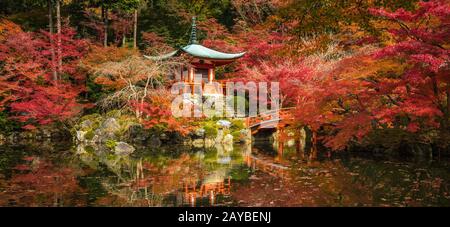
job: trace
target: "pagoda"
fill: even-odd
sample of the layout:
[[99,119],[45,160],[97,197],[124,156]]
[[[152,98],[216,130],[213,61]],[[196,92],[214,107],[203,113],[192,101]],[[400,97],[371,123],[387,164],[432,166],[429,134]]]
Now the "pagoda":
[[245,52],[239,53],[226,53],[211,49],[199,44],[197,37],[196,18],[193,16],[190,38],[188,45],[185,46],[167,54],[159,56],[143,56],[146,58],[152,60],[164,60],[176,56],[187,55],[189,61],[189,65],[181,66],[175,75],[175,78],[192,86],[191,92],[194,93],[194,86],[201,87],[202,89],[202,95],[211,94],[219,92],[216,88],[215,92],[212,85],[215,80],[215,67],[221,66],[232,63],[234,61],[244,56]]

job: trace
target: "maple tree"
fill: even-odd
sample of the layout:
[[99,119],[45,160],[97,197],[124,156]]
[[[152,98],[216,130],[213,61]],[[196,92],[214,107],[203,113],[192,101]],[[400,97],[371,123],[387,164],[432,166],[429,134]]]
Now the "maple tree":
[[[158,62],[147,60],[138,54],[136,51],[124,48],[95,46],[93,51],[86,56],[82,61],[82,66],[91,73],[95,83],[101,85],[106,92],[97,102],[98,106],[104,110],[117,109],[122,109],[134,112],[135,117],[147,128],[156,128],[166,131],[176,131],[184,134],[188,133],[188,125],[186,120],[174,118],[170,111],[170,106],[173,96],[165,87],[171,83],[163,76],[172,73],[173,67],[182,64],[182,59],[175,58],[170,61],[162,62]],[[145,37],[150,36],[148,41],[149,43],[161,41],[158,37],[153,34],[144,34]]]
[[83,105],[79,104],[76,98],[79,93],[83,91],[83,83],[84,75],[77,70],[77,63],[82,56],[87,52],[87,43],[83,40],[74,39],[75,31],[69,28],[65,28],[62,33],[61,38],[61,59],[63,63],[61,70],[61,79],[57,81],[53,80],[52,69],[56,63],[52,60],[50,39],[57,39],[56,35],[50,34],[44,31],[34,33],[21,31],[10,33],[0,43],[0,60],[3,64],[2,71],[3,76],[0,78],[1,89],[0,93],[2,97],[1,104],[1,108],[10,108],[14,118],[27,124],[23,127],[30,129],[34,128],[36,124],[48,124],[57,121],[63,121],[68,119],[81,111]]
[[161,88],[162,89],[151,90],[145,100],[141,103],[137,102],[133,103],[134,107],[139,110],[142,114],[142,124],[147,128],[152,128],[162,130],[162,131],[177,132],[183,135],[186,135],[194,128],[189,125],[190,120],[185,118],[175,118],[171,111],[171,106],[174,95],[168,90]]
[[[103,84],[117,86],[117,90],[103,99],[100,104],[102,107],[107,108],[112,104],[119,102],[119,107],[123,108],[130,107],[130,104],[137,105],[137,103],[143,104],[147,96],[150,89],[156,88],[162,85],[165,78],[161,77],[165,71],[170,69],[168,64],[159,64],[152,61],[146,60],[142,57],[133,55],[118,62],[109,61],[95,66],[91,71],[97,76],[96,81]],[[137,118],[141,118],[141,108],[134,109]],[[108,78],[112,76],[114,78]]]
[[157,34],[153,32],[142,32],[142,44],[144,48],[143,53],[150,56],[157,56],[165,53],[169,53],[173,51],[175,49],[169,45],[165,42],[165,38],[160,36]]
[[[221,4],[200,1],[190,5],[188,1],[148,4],[149,8],[143,9],[142,16],[152,18],[156,15],[164,15],[171,19],[161,27],[154,25],[140,33],[144,54],[153,55],[169,52],[186,38],[185,27],[192,15],[198,13],[199,38],[203,45],[226,52],[246,52],[245,56],[234,63],[218,69],[216,78],[237,81],[280,82],[282,107],[296,107],[294,125],[301,127],[306,126],[320,135],[325,145],[337,150],[345,149],[354,142],[359,142],[376,130],[398,129],[416,135],[438,131],[442,137],[449,128],[450,108],[447,101],[450,97],[448,75],[448,1],[436,0],[423,2],[365,1],[338,2],[250,0],[240,0]],[[4,63],[1,69],[5,76],[1,78],[1,105],[17,120],[28,123],[26,127],[31,128],[35,125],[67,120],[78,113],[84,107],[77,102],[80,92],[85,92],[84,81],[86,74],[102,90],[97,101],[100,108],[127,108],[133,111],[138,118],[147,120],[147,126],[152,127],[169,119],[154,117],[159,114],[166,116],[165,110],[153,102],[158,96],[149,95],[156,89],[162,89],[172,83],[161,75],[171,74],[169,67],[180,65],[181,61],[157,63],[144,60],[139,51],[126,48],[91,46],[88,51],[86,40],[75,38],[76,31],[63,26],[60,36],[51,32],[23,32],[11,22],[3,22],[0,28],[0,61]],[[135,23],[137,18],[131,18],[130,12],[135,12],[138,1],[101,2],[80,6],[80,12],[85,12],[83,24],[99,33],[98,41],[104,41],[112,34],[118,46],[124,46],[124,38],[136,32]],[[62,46],[57,54],[63,63],[53,60],[52,43],[59,43],[60,38]],[[231,6],[236,14],[233,19],[214,16],[228,14],[221,10]],[[52,81],[51,72],[58,68],[59,80]],[[99,16],[99,8],[103,8],[103,15]],[[205,12],[199,12],[198,8],[205,8]],[[80,72],[79,61],[84,71]],[[174,17],[180,22],[173,22]]]
[[[383,48],[348,57],[338,61],[328,73],[333,76],[321,76],[319,82],[310,89],[301,89],[302,102],[299,102],[297,116],[300,121],[317,129],[325,127],[330,133],[323,138],[326,145],[336,149],[345,149],[351,141],[360,141],[374,130],[384,130],[394,128],[407,131],[411,133],[426,133],[432,130],[442,128],[441,132],[446,132],[448,125],[448,69],[449,53],[447,48],[449,31],[448,26],[449,5],[444,1],[420,2],[418,9],[412,12],[402,9],[392,12],[382,9],[372,9],[371,12],[391,20],[396,26],[389,30],[393,37],[393,43]],[[423,24],[424,18],[429,18],[433,25],[429,24]]]
[[[375,53],[375,58],[393,58],[404,63],[407,67],[401,76],[400,80],[393,83],[386,82],[381,88],[389,87],[391,91],[397,95],[393,102],[394,106],[389,111],[376,113],[378,118],[384,122],[392,122],[394,118],[400,114],[406,115],[410,118],[408,129],[412,131],[416,131],[422,126],[430,125],[447,128],[450,118],[450,107],[448,103],[450,96],[449,66],[450,54],[448,49],[450,30],[448,26],[450,22],[450,6],[447,1],[436,0],[427,2],[419,2],[418,9],[413,12],[406,11],[402,9],[392,12],[382,9],[371,9],[373,14],[384,17],[396,23],[398,27],[389,31],[394,37],[396,41],[393,45],[388,46]],[[424,122],[419,120],[427,120]]]

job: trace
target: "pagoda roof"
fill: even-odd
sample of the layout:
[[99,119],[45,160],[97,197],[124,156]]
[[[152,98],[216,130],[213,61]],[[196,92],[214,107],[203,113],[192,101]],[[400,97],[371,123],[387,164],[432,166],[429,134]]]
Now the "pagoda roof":
[[196,35],[196,31],[195,16],[193,20],[190,41],[189,39],[189,44],[170,53],[158,56],[148,56],[144,55],[145,58],[152,60],[164,60],[180,54],[185,53],[197,58],[212,60],[228,60],[228,61],[240,58],[240,57],[244,56],[245,52],[237,53],[226,53],[211,49],[202,45],[198,43]]
[[241,57],[245,54],[245,52],[239,53],[225,53],[214,50],[198,44],[190,44],[188,45],[170,53],[159,56],[148,56],[144,55],[147,59],[156,60],[164,60],[177,55],[184,52],[194,57],[205,59],[218,60],[232,60],[237,59]]

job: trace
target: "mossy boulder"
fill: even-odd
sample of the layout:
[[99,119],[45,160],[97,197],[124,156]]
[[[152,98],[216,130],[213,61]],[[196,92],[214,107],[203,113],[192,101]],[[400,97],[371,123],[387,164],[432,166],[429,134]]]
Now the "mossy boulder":
[[117,155],[128,155],[134,152],[135,150],[136,149],[132,146],[124,142],[119,142],[115,145],[114,149],[114,153]]
[[102,127],[98,128],[104,132],[116,132],[120,130],[120,125],[116,119],[114,118],[108,118],[104,121],[103,121],[101,126]]

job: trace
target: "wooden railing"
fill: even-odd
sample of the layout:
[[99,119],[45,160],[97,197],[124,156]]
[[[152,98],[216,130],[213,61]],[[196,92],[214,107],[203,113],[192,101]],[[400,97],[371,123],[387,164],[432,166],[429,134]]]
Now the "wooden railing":
[[263,113],[261,113],[255,116],[251,116],[246,118],[246,123],[247,127],[252,128],[259,126],[265,123],[268,124],[273,125],[283,120],[287,120],[292,118],[292,114],[291,114],[294,107],[290,107],[286,108],[283,108],[275,110],[271,110]]

